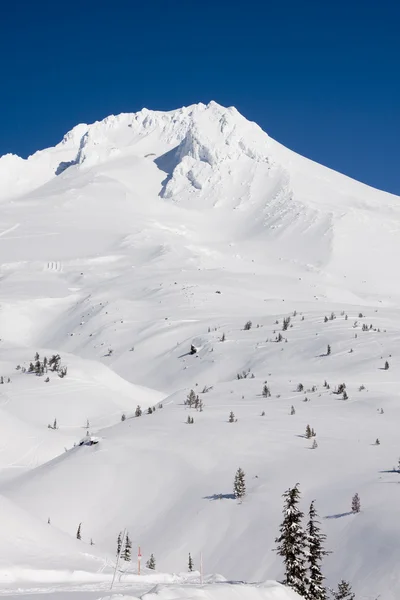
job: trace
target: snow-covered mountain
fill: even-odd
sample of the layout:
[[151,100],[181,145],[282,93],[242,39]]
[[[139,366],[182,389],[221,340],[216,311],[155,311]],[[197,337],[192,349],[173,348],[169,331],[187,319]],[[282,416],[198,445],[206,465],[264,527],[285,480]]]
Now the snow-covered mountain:
[[[154,552],[160,572],[184,571],[189,551],[197,565],[203,551],[206,572],[220,572],[230,579],[262,580],[282,577],[282,564],[272,549],[281,518],[282,492],[299,481],[305,510],[314,498],[332,554],[325,561],[329,586],[348,578],[363,598],[398,598],[400,582],[396,566],[400,556],[397,541],[398,473],[391,471],[398,461],[399,303],[400,291],[392,261],[400,252],[400,198],[366,186],[289,151],[236,111],[211,102],[164,113],[146,110],[110,117],[91,125],[77,125],[56,147],[43,150],[26,159],[8,155],[0,158],[0,373],[5,383],[0,386],[0,492],[3,502],[4,534],[0,540],[0,572],[10,568],[9,547],[17,548],[11,558],[16,582],[39,569],[56,572],[80,569],[97,582],[112,568],[118,532],[126,527],[146,556]],[[38,351],[39,361],[58,353],[69,372],[62,378],[52,371],[40,377],[25,371]],[[240,506],[230,498],[234,474],[239,465],[245,469],[248,495]],[[203,412],[189,410],[183,403],[192,388],[205,403]],[[303,434],[308,423],[317,431],[318,448],[312,450]],[[363,512],[350,515],[351,497],[359,492]],[[100,443],[73,447],[89,430]],[[339,383],[347,383],[348,401],[333,393]],[[136,406],[157,408],[154,413],[135,418]],[[78,524],[82,523],[83,541],[73,540]],[[266,380],[272,395],[265,399],[261,393]],[[283,318],[291,316],[289,327],[283,330]],[[232,410],[238,422],[227,423]],[[57,419],[58,429],[48,428]]]

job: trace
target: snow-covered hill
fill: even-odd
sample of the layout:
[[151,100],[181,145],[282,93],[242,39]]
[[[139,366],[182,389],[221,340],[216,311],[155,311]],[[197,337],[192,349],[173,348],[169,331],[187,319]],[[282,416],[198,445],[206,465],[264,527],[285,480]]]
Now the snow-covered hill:
[[[197,564],[203,551],[206,572],[220,572],[230,579],[260,580],[282,577],[282,566],[273,549],[281,517],[282,492],[299,481],[305,509],[314,498],[333,554],[325,560],[329,586],[348,578],[362,598],[397,598],[400,589],[397,515],[399,503],[398,474],[391,471],[398,461],[399,311],[400,287],[394,275],[393,260],[400,252],[400,198],[370,188],[301,157],[280,145],[234,110],[210,102],[166,113],[147,111],[113,116],[92,125],[78,125],[54,148],[41,151],[26,160],[11,156],[0,157],[0,375],[6,383],[0,385],[0,493],[4,498],[5,542],[0,548],[0,570],[9,568],[8,546],[31,548],[32,539],[40,539],[36,553],[22,551],[11,559],[21,573],[79,569],[101,582],[111,574],[118,532],[126,527],[146,558],[152,551],[162,572],[184,571],[189,551]],[[63,378],[52,372],[40,377],[15,367],[28,367],[37,351],[41,357],[59,353],[69,373]],[[241,505],[231,499],[233,476],[240,465],[246,472],[248,494]],[[205,404],[203,412],[190,411],[183,403],[190,389],[199,394]],[[318,448],[312,450],[303,436],[308,423],[317,431]],[[353,493],[361,494],[362,513],[348,514]],[[100,443],[74,447],[87,431]],[[348,401],[333,393],[336,385],[346,382]],[[157,408],[154,413],[135,418],[136,406]],[[273,394],[268,399],[260,395],[266,380]],[[73,538],[80,522],[84,538],[80,544]],[[61,536],[71,542],[60,555]],[[288,329],[283,331],[283,318],[292,317]],[[228,424],[231,410],[239,420]],[[58,430],[47,428],[56,418]]]

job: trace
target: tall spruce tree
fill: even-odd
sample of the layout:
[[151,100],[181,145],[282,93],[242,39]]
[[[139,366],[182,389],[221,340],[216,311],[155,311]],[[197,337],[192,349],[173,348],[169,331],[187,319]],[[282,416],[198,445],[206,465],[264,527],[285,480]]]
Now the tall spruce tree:
[[308,580],[306,568],[306,552],[307,542],[306,535],[301,523],[304,514],[299,510],[298,505],[300,498],[299,483],[294,487],[288,490],[283,494],[284,502],[283,512],[284,518],[280,528],[280,536],[275,540],[277,544],[276,550],[283,559],[285,567],[285,575],[283,583],[294,590],[302,597],[307,597],[308,585]]
[[156,564],[156,562],[153,554],[151,554],[149,559],[148,560],[146,564],[146,567],[152,570],[155,570]]
[[188,559],[188,571],[191,572],[192,572],[194,567],[192,558],[190,553],[189,552]]
[[307,556],[309,571],[308,600],[327,600],[327,592],[323,585],[324,577],[321,571],[321,564],[323,557],[330,553],[325,550],[323,546],[326,539],[326,535],[320,532],[318,517],[314,504],[312,500],[309,510],[309,517],[306,532],[308,547],[308,552]]
[[122,532],[120,532],[117,539],[117,556],[119,556],[121,552],[122,542]]
[[132,559],[131,558],[132,543],[131,541],[128,534],[126,534],[125,543],[124,548],[122,552],[122,559],[128,562]]
[[342,580],[338,585],[338,589],[335,593],[334,591],[333,594],[334,600],[353,600],[355,599],[355,595],[352,591],[352,589],[350,583],[345,581],[346,580]]
[[245,496],[246,492],[245,481],[245,475],[243,470],[239,467],[235,475],[234,484],[234,495],[236,499],[241,499]]

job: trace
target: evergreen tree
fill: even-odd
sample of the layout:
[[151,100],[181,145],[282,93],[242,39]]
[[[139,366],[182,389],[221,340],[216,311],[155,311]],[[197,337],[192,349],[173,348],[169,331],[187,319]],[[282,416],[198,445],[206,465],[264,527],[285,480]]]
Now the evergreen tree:
[[196,399],[196,395],[193,389],[189,391],[189,393],[185,402],[185,404],[189,406],[191,408],[195,403]]
[[226,338],[225,333],[223,333],[220,341],[223,342],[227,339]]
[[361,505],[360,500],[358,493],[357,493],[353,496],[352,501],[352,505],[351,505],[353,514],[354,513],[359,513],[361,509]]
[[318,444],[316,440],[317,439],[314,439],[312,444],[311,448],[314,449],[318,448]]
[[355,600],[355,595],[352,591],[350,583],[349,583],[344,580],[342,580],[338,585],[338,590],[335,592],[333,592],[334,600]]
[[290,415],[294,415],[296,411],[295,410],[294,406],[292,404],[291,408]]
[[120,532],[117,539],[117,556],[119,556],[121,552],[122,542],[122,532]]
[[387,370],[389,369],[389,364],[387,360],[385,363],[384,369]]
[[152,414],[153,412],[152,408],[150,407],[148,407],[147,414]]
[[234,484],[234,494],[235,498],[240,499],[241,499],[245,496],[246,492],[245,483],[245,476],[244,471],[240,468],[239,467],[235,475]]
[[137,407],[135,411],[135,415],[136,417],[140,417],[142,414],[142,410],[140,406],[141,405],[137,405]]
[[306,427],[305,436],[308,440],[309,439],[312,437],[312,432],[310,427],[309,424]]
[[277,544],[276,552],[283,557],[285,568],[285,575],[283,583],[294,590],[302,597],[306,597],[307,593],[308,581],[305,564],[306,560],[305,556],[307,539],[301,524],[303,513],[299,510],[298,505],[300,498],[299,483],[293,488],[288,490],[283,494],[284,502],[284,506],[283,510],[284,518],[280,528],[280,536],[275,540]]
[[319,525],[318,516],[314,504],[312,500],[309,510],[309,518],[306,531],[308,546],[308,554],[307,558],[308,562],[309,570],[308,600],[327,600],[327,591],[323,586],[324,577],[321,571],[321,564],[323,557],[330,553],[325,551],[323,545],[326,539],[326,535],[321,533]]
[[122,422],[126,420],[126,415],[123,413],[121,417],[121,420]]
[[230,415],[229,416],[229,423],[231,423],[235,422],[235,416],[233,412],[231,411]]
[[149,569],[155,570],[156,564],[156,562],[153,554],[152,553],[149,559],[146,564],[146,567]]
[[128,563],[131,559],[131,554],[132,544],[128,534],[126,534],[125,543],[124,548],[122,552],[122,558]]
[[328,343],[327,348],[327,355],[330,355],[331,353],[331,347]]
[[300,392],[302,392],[304,389],[304,385],[301,383],[299,383],[297,387],[297,391]]
[[189,552],[188,561],[188,571],[191,572],[192,572],[194,567],[192,558],[190,553]]
[[76,534],[76,538],[79,540],[81,540],[81,523],[80,523],[77,530]]
[[269,387],[265,384],[262,391],[262,396],[266,398],[270,397],[271,395],[271,393]]

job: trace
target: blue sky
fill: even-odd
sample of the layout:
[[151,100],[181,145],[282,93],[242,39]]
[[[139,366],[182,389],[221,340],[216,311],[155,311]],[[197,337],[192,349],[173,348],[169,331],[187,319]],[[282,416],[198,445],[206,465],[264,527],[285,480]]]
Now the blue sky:
[[36,150],[57,143],[67,131],[80,122],[91,122],[119,112],[133,112],[143,107],[165,110],[212,99],[224,105],[233,105],[248,118],[255,121],[275,139],[306,156],[376,187],[400,194],[400,43],[399,39],[400,3],[393,0],[301,1],[202,1],[72,0],[56,3],[51,0],[4,0],[0,17],[0,154],[12,152],[25,157]]

